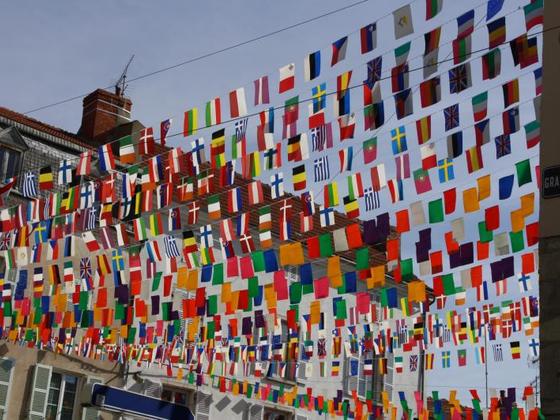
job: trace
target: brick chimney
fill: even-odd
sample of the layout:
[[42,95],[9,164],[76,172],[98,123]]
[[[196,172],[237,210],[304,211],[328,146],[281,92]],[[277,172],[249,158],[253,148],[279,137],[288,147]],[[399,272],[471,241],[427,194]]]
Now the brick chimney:
[[96,143],[103,143],[105,135],[118,126],[131,122],[131,111],[132,103],[130,99],[118,94],[112,93],[98,88],[83,99],[83,112],[81,126],[78,132],[78,135]]

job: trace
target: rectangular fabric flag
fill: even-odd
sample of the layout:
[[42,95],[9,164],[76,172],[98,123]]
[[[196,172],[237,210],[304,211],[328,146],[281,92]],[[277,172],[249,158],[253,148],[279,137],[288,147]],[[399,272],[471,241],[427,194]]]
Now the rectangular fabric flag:
[[394,11],[393,14],[394,27],[395,39],[399,39],[405,36],[412,34],[414,31],[412,17],[411,9],[410,5],[406,5]]
[[305,81],[309,81],[313,80],[318,77],[319,77],[321,64],[320,63],[320,50],[310,54],[305,58],[304,65],[304,71]]
[[283,93],[294,88],[295,84],[295,66],[294,62],[284,66],[279,69],[279,93]]
[[366,54],[376,48],[377,42],[376,23],[372,23],[360,29],[361,51],[362,54]]
[[186,137],[196,133],[198,126],[198,112],[196,107],[192,109],[188,110],[184,113],[184,122],[183,135]]
[[230,118],[237,118],[245,116],[247,113],[247,108],[244,88],[239,88],[229,93],[230,111]]
[[501,71],[501,51],[499,47],[493,50],[482,56],[482,68],[483,80],[487,80],[492,79],[500,75]]
[[505,16],[493,21],[487,24],[487,26],[489,37],[489,44],[488,48],[491,49],[495,48],[504,43],[506,39],[506,20]]
[[268,104],[270,100],[269,95],[269,89],[268,76],[263,76],[258,79],[254,81],[254,88],[255,92],[254,97],[254,104],[255,106],[263,104]]
[[442,8],[443,2],[443,0],[426,0],[426,20],[430,20],[438,14],[439,14]]
[[474,29],[474,24],[475,12],[474,10],[470,10],[457,18],[458,34],[456,39],[461,39],[471,35]]
[[222,121],[221,116],[221,105],[220,98],[218,97],[211,100],[206,103],[206,108],[205,117],[206,127],[221,124]]
[[421,145],[425,143],[431,139],[431,115],[426,116],[416,121],[418,144]]
[[348,37],[344,37],[332,43],[332,50],[331,67],[335,65],[339,62],[344,60],[346,55],[346,51],[348,43]]
[[488,92],[483,92],[479,94],[472,97],[472,101],[473,115],[474,121],[477,122],[486,118],[487,114],[487,110]]

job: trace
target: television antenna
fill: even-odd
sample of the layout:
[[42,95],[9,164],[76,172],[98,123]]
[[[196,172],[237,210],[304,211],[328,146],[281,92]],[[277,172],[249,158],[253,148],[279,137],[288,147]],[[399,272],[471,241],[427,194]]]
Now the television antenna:
[[115,90],[115,94],[119,96],[124,96],[125,91],[128,86],[126,83],[127,74],[129,67],[135,56],[133,53],[129,60],[115,85],[114,84]]

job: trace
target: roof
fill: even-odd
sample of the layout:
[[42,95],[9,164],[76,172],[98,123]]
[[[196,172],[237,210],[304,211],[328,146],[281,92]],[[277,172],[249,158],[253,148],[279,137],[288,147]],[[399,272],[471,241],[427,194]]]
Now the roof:
[[75,134],[27,116],[4,107],[0,107],[0,116],[22,125],[41,132],[73,143],[79,146],[84,147],[91,148],[91,146],[86,140],[81,138]]

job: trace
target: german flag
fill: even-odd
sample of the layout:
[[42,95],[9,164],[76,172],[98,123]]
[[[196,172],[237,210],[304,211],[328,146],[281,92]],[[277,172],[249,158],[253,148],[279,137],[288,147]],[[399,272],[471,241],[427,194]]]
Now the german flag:
[[300,191],[305,189],[306,187],[306,172],[305,165],[299,165],[301,166],[294,167],[292,171],[292,180],[295,192],[296,191]]
[[53,174],[51,166],[50,165],[40,169],[39,176],[39,186],[40,190],[49,190],[53,188]]

